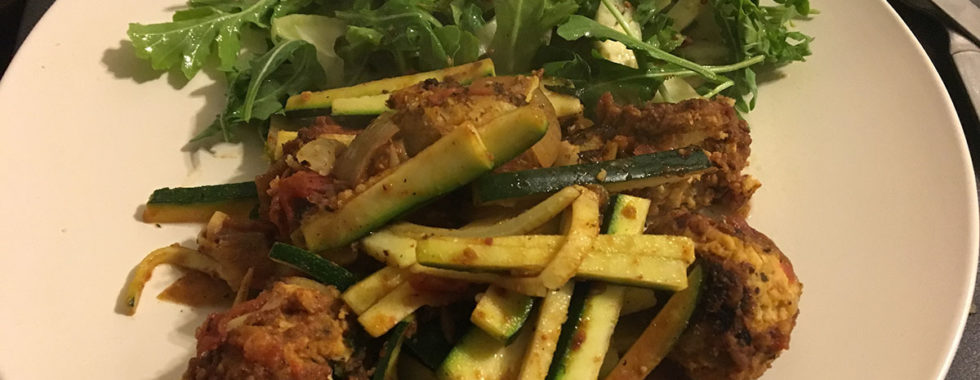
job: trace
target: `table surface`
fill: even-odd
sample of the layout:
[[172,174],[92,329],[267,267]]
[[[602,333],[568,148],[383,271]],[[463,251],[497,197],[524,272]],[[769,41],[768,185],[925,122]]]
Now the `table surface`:
[[[921,15],[893,0],[888,0],[905,21],[928,53],[942,78],[958,112],[970,150],[975,170],[980,169],[980,121],[973,110],[971,103],[948,53],[948,37],[943,26],[936,21]],[[980,317],[971,312],[959,347],[947,377],[948,380],[975,379],[980,375]],[[7,8],[16,11],[24,10],[17,30],[13,30],[13,24],[8,24],[0,30],[0,38],[4,35],[15,36],[13,43],[14,49],[24,40],[37,21],[55,0],[24,0],[21,7]],[[975,289],[973,299],[974,309],[980,301],[980,282]],[[0,56],[0,62],[10,58]]]

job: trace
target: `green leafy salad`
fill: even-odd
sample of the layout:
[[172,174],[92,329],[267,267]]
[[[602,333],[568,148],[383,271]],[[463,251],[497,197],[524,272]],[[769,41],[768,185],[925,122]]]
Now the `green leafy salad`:
[[189,80],[210,64],[227,77],[226,106],[209,127],[195,137],[194,141],[209,139],[234,140],[241,131],[265,131],[272,115],[283,113],[285,98],[298,93],[347,86],[372,80],[440,69],[488,58],[492,59],[497,74],[515,74],[543,70],[550,91],[578,96],[589,112],[600,95],[609,91],[620,103],[640,103],[656,99],[670,101],[694,96],[709,97],[720,93],[736,100],[736,108],[743,113],[753,109],[757,98],[756,72],[803,60],[810,54],[811,37],[792,29],[792,21],[813,15],[808,0],[779,0],[767,5],[752,0],[243,0],[190,0],[187,8],[176,11],[169,23],[130,25],[128,34],[139,57],[149,60],[154,70],[180,70]]

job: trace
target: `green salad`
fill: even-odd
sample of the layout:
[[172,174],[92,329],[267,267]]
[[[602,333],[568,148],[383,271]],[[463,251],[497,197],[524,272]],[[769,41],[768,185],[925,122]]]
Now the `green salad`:
[[190,0],[187,8],[176,11],[170,22],[155,24],[130,24],[128,34],[138,56],[145,59],[157,70],[179,69],[189,80],[209,65],[224,73],[227,79],[226,106],[211,125],[193,139],[234,140],[240,131],[264,131],[271,116],[283,112],[284,99],[299,92],[347,86],[372,80],[445,68],[490,57],[499,76],[542,70],[550,79],[549,90],[576,95],[589,110],[601,94],[611,92],[618,102],[641,103],[660,96],[669,101],[696,95],[708,98],[719,93],[735,99],[738,111],[749,112],[757,100],[757,72],[806,59],[812,38],[792,28],[792,21],[814,15],[808,0],[777,0],[768,6],[752,0],[474,0]]

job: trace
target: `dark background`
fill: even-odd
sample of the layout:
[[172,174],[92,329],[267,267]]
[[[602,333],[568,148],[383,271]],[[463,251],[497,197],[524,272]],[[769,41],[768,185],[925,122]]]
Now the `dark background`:
[[[896,9],[922,44],[941,76],[958,112],[971,153],[974,168],[980,170],[980,124],[948,52],[949,42],[945,29],[935,20],[921,15],[894,1],[888,1]],[[54,0],[0,0],[0,77],[6,69],[16,49]],[[980,379],[980,318],[971,313],[961,343],[947,378],[952,380]],[[973,302],[975,306],[980,295],[975,293]]]

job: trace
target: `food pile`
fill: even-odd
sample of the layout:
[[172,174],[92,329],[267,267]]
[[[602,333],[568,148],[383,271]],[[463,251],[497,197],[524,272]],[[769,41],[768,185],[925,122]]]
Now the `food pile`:
[[[752,138],[738,110],[752,107],[755,87],[752,65],[792,58],[748,55],[744,25],[726,29],[729,21],[774,23],[768,53],[797,49],[801,59],[809,38],[786,31],[785,21],[810,10],[804,1],[763,8],[751,2],[706,1],[597,2],[545,1],[518,8],[523,2],[354,1],[350,4],[261,0],[251,3],[195,2],[172,23],[130,27],[136,47],[181,25],[272,20],[273,46],[248,68],[231,68],[228,108],[200,138],[232,138],[251,129],[263,135],[270,168],[250,182],[189,188],[163,188],[152,193],[143,216],[146,223],[204,222],[196,247],[168,246],[152,252],[136,268],[126,292],[126,309],[133,314],[155,265],[167,263],[212,276],[236,296],[229,310],[211,315],[197,331],[197,351],[183,377],[190,379],[423,378],[454,379],[642,379],[646,378],[757,379],[789,345],[802,288],[790,262],[771,240],[745,223],[751,197],[761,183],[746,173]],[[724,55],[746,59],[727,66],[706,66],[681,57],[697,52],[706,29],[731,40]],[[524,44],[513,41],[504,52],[500,40],[532,32],[546,34]],[[154,63],[166,62],[158,49],[166,38],[139,50]],[[325,46],[323,25],[344,21]],[[377,56],[394,57],[395,75]],[[184,74],[194,74],[194,59],[184,61]],[[571,52],[572,59],[537,62]],[[493,23],[486,47],[479,39]],[[219,57],[227,40],[216,41]]]

